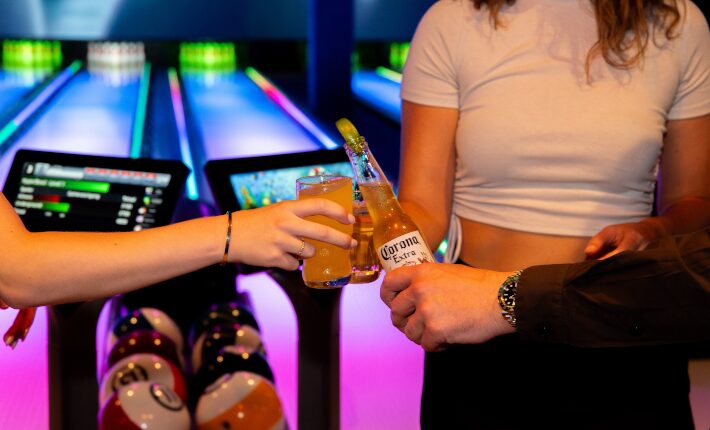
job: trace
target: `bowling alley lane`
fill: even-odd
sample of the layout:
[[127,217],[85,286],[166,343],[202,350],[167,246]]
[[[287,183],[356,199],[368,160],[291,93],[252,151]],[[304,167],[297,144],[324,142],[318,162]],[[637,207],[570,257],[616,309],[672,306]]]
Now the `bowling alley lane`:
[[14,71],[9,71],[0,69],[0,118],[6,118],[8,114],[14,107],[20,103],[23,98],[27,96],[39,85],[43,82],[44,78],[41,74],[37,74],[30,70],[26,72]]
[[182,79],[184,84],[186,97],[196,121],[203,143],[206,158],[210,160],[301,152],[324,148],[324,144],[297,122],[243,71],[235,71],[230,73],[215,75],[211,79],[209,74],[183,74]]
[[132,130],[140,86],[140,73],[131,79],[117,80],[116,75],[109,70],[100,72],[91,72],[83,68],[61,88],[28,129],[13,142],[11,147],[3,153],[0,159],[0,188],[4,182],[15,154],[20,149],[26,149],[83,154],[126,157],[130,154]]
[[401,108],[400,94],[401,80],[401,74],[383,67],[379,67],[374,70],[361,70],[353,73],[351,83],[353,93],[356,99],[360,102],[390,119],[400,124]]

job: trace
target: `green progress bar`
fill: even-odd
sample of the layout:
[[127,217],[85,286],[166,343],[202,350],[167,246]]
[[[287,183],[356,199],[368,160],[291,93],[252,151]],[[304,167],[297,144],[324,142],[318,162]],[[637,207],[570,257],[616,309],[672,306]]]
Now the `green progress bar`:
[[70,208],[70,204],[65,202],[43,202],[42,206],[42,210],[63,213],[68,213]]

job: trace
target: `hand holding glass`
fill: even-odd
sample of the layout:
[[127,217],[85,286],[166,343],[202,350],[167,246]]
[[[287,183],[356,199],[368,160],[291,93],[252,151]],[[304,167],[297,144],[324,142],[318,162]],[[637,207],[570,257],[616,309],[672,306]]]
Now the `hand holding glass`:
[[[344,249],[315,240],[306,240],[316,248],[315,256],[304,259],[302,273],[305,284],[310,287],[323,289],[332,288],[339,288],[349,283],[351,274],[350,250]],[[353,210],[352,197],[352,178],[344,176],[317,175],[297,179],[297,195],[299,200],[314,198],[325,198],[343,206],[351,214]],[[352,225],[344,225],[334,220],[324,216],[314,216],[305,218],[310,221],[319,223],[343,232],[352,236]]]

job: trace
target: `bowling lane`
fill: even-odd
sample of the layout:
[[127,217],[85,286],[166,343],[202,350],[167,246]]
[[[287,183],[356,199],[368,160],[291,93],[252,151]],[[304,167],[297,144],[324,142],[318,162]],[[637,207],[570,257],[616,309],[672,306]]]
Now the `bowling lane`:
[[0,70],[0,118],[5,118],[13,106],[20,100],[31,92],[37,86],[44,80],[41,77],[30,72],[26,73],[16,72],[11,72],[4,70]]
[[352,90],[357,100],[387,117],[399,123],[401,122],[401,102],[400,97],[401,75],[387,69],[381,68],[376,71],[363,70],[353,73],[351,84]]
[[195,118],[202,139],[206,160],[301,152],[324,148],[321,144],[307,131],[296,122],[243,72],[236,72],[218,76],[216,79],[207,79],[205,75],[191,74],[182,76],[186,95],[191,111]]
[[100,75],[81,70],[51,102],[51,104],[32,125],[0,158],[0,187],[4,186],[4,182],[15,154],[18,149],[27,149],[109,156],[127,157],[130,152],[131,136],[140,83],[139,79],[119,84]]

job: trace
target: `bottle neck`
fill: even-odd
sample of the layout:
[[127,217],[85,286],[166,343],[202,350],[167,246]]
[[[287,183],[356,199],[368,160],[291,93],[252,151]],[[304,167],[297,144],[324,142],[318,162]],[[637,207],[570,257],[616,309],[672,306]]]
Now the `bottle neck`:
[[344,147],[348,156],[354,172],[356,181],[358,184],[367,183],[388,183],[387,178],[370,151],[366,142],[362,142],[362,151],[356,153],[346,144]]

